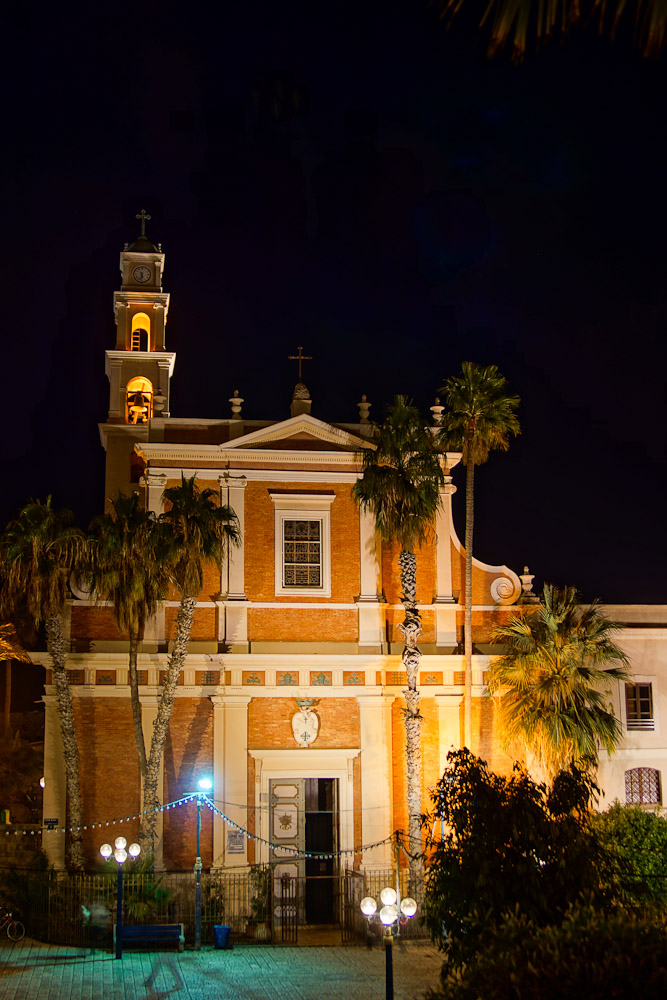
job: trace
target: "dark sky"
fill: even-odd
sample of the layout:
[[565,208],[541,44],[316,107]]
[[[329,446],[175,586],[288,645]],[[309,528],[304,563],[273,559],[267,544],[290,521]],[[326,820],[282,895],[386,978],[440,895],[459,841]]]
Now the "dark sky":
[[[522,436],[478,471],[475,555],[488,562],[530,567],[538,582],[575,583],[587,597],[614,602],[667,603],[663,568],[667,407],[665,393],[665,106],[666,60],[648,64],[626,43],[598,39],[592,28],[547,46],[516,69],[506,57],[488,61],[474,11],[447,32],[426,0],[376,4],[228,3],[52,6],[38,16],[28,4],[13,13],[5,34],[5,233],[1,518],[4,525],[27,497],[53,493],[56,504],[73,508],[83,527],[103,503],[103,456],[96,427],[109,406],[103,351],[114,346],[112,292],[119,287],[118,251],[137,234],[136,212],[144,206],[152,215],[149,233],[167,252],[165,287],[172,295],[166,346],[178,353],[171,397],[173,416],[229,416],[228,396],[238,387],[248,418],[287,418],[296,371],[286,357],[300,344],[315,358],[304,371],[316,417],[353,422],[364,391],[378,419],[395,392],[407,393],[427,412],[444,380],[466,359],[497,364],[521,399]],[[463,535],[462,469],[454,516]]]

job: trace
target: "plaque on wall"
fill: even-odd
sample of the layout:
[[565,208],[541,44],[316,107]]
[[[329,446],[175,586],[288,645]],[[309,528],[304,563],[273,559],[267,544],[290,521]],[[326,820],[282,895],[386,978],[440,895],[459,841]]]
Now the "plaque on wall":
[[244,842],[245,838],[242,831],[236,830],[228,829],[227,834],[227,854],[244,854]]

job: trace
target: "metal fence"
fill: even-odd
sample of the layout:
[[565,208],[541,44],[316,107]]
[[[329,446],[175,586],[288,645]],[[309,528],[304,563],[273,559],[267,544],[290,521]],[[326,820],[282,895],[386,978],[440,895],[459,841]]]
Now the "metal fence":
[[[0,870],[0,893],[25,923],[30,936],[49,943],[84,946],[89,938],[84,910],[103,907],[109,914],[107,933],[110,944],[116,905],[117,872],[86,874]],[[202,916],[202,944],[213,943],[213,925],[229,925],[234,940],[288,942],[297,940],[298,899],[306,893],[306,881],[289,889],[294,898],[288,902],[279,898],[270,866],[258,866],[240,871],[201,872]],[[183,923],[187,945],[194,944],[195,904],[195,873],[128,873],[123,873],[123,921],[129,924]],[[346,871],[332,878],[334,899],[333,923],[340,927],[343,942],[350,943],[366,937],[368,926],[359,908],[361,897],[372,894],[377,898],[384,885],[395,885],[395,874],[384,872],[363,873]],[[407,937],[427,936],[416,918],[400,929]]]

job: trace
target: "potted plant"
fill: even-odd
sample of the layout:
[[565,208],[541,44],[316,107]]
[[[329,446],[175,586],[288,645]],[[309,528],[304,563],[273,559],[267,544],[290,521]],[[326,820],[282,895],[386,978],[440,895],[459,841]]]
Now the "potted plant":
[[269,867],[263,868],[257,867],[250,870],[250,881],[252,894],[250,903],[251,909],[251,916],[248,921],[247,928],[249,936],[253,936],[260,940],[266,940],[269,936],[269,930],[267,926],[267,919],[270,903],[271,879],[271,871]]

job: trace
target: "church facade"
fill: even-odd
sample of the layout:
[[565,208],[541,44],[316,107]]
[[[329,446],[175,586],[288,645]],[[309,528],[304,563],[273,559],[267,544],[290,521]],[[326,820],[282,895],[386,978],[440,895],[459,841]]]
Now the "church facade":
[[[288,874],[336,873],[341,867],[388,868],[392,863],[391,834],[407,828],[401,620],[398,550],[379,541],[372,518],[355,507],[350,490],[361,471],[360,453],[370,446],[369,404],[363,397],[356,422],[334,424],[317,418],[300,372],[288,413],[272,421],[245,418],[242,398],[234,392],[227,417],[186,419],[170,413],[170,387],[176,356],[165,348],[169,295],[163,289],[164,253],[143,234],[120,254],[121,287],[114,295],[116,342],[106,355],[110,405],[99,435],[106,452],[105,497],[138,491],[149,508],[161,512],[163,489],[195,474],[201,487],[213,488],[238,516],[243,539],[221,568],[208,566],[196,608],[187,661],[180,678],[161,775],[161,798],[164,805],[187,798],[202,777],[211,778],[217,813],[202,816],[202,858],[205,869],[238,868],[269,861]],[[93,861],[101,844],[98,822],[136,835],[142,795],[129,700],[126,636],[117,631],[111,607],[96,601],[73,581],[67,623],[71,651],[68,662],[80,749],[86,854]],[[462,744],[463,717],[462,592],[465,556],[451,517],[452,475],[461,455],[446,455],[446,479],[433,539],[418,552],[418,600],[423,623],[421,693],[424,804],[444,767],[449,749]],[[620,753],[600,766],[608,797],[662,803],[661,781],[667,755],[667,614],[659,609],[613,609],[630,620],[623,636],[637,670],[637,683],[619,694],[618,711],[628,734]],[[493,654],[489,635],[530,591],[532,577],[473,560],[473,749],[499,771],[512,767],[499,744],[493,701],[485,696],[485,675]],[[143,727],[148,745],[179,604],[168,599],[145,629],[138,655]],[[192,807],[169,809],[160,814],[156,864],[170,871],[192,868],[196,817]],[[44,817],[62,824],[66,813],[64,772],[55,700],[47,666]],[[54,866],[64,866],[65,834],[57,829],[42,838]],[[293,851],[327,854],[316,861],[292,860]],[[435,425],[443,408],[433,406]]]

